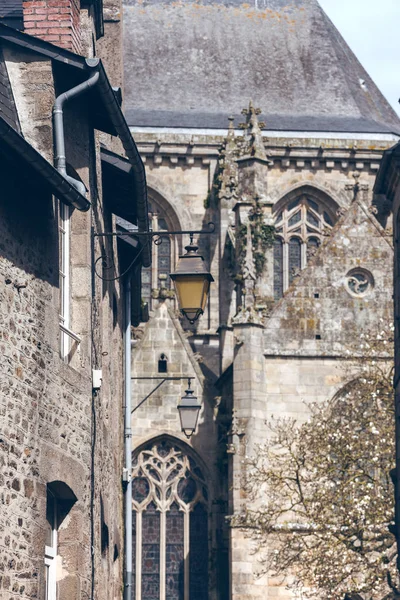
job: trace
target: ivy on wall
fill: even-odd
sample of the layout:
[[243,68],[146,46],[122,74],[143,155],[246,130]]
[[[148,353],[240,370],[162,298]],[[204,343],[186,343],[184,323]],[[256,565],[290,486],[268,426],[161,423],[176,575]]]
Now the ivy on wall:
[[[265,266],[267,250],[273,246],[275,238],[275,226],[265,224],[262,208],[257,201],[256,204],[249,214],[249,218],[251,234],[256,275],[257,277],[261,276]],[[247,242],[247,225],[241,225],[236,233],[237,239],[237,244],[239,261],[241,267],[244,261]]]

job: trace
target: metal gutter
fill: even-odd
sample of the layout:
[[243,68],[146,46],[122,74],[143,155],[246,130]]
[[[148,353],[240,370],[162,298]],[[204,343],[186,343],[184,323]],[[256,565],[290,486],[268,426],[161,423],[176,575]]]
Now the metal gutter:
[[67,50],[60,48],[41,39],[29,35],[0,23],[0,39],[20,46],[48,57],[78,69],[85,70],[86,66],[84,57]]
[[86,188],[82,182],[69,176],[67,170],[64,129],[63,111],[65,103],[87,92],[96,85],[99,79],[99,74],[97,71],[85,81],[58,96],[53,107],[53,117],[55,149],[56,149],[55,164],[57,171],[83,195],[86,195]]
[[58,197],[63,203],[74,207],[81,211],[87,211],[91,205],[89,201],[81,194],[39,153],[17,132],[0,116],[0,139],[10,148],[17,153],[21,160],[29,164],[30,167],[35,170],[38,175],[44,179],[54,195]]
[[125,412],[124,427],[125,451],[125,461],[124,470],[126,486],[125,495],[125,566],[124,589],[123,596],[124,600],[132,600],[132,578],[133,564],[132,541],[132,451],[131,406],[131,274],[129,273],[125,278],[123,289],[124,295],[124,393]]

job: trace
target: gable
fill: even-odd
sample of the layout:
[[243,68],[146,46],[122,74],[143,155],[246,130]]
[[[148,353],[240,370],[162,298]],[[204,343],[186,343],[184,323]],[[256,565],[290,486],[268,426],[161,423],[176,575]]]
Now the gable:
[[[141,337],[132,353],[132,377],[138,376],[147,377],[171,377],[184,376],[195,378],[201,387],[203,383],[203,376],[195,355],[188,342],[187,337],[178,319],[168,307],[166,302],[161,302],[150,319],[144,327]],[[165,355],[167,362],[167,372],[158,372],[160,355]],[[153,388],[156,381],[149,381],[145,387]]]
[[360,332],[374,328],[381,319],[392,321],[392,283],[393,249],[389,238],[365,205],[357,200],[339,221],[330,236],[307,267],[295,280],[284,297],[276,306],[266,326],[265,339],[265,354],[270,355],[298,354],[319,356],[346,355],[357,347]]

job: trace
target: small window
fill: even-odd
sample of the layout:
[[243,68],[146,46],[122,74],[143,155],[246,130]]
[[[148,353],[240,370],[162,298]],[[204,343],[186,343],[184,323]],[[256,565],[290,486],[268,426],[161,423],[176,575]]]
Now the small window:
[[158,364],[158,372],[161,373],[167,373],[168,371],[168,369],[167,358],[165,354],[162,354],[159,359]]
[[45,554],[45,571],[46,591],[45,600],[56,600],[56,566],[57,544],[57,529],[58,525],[57,520],[58,507],[57,500],[51,490],[47,489],[46,518],[46,531]]
[[[154,299],[159,298],[158,294],[161,293],[161,297],[171,297],[167,294],[171,289],[171,280],[169,276],[175,259],[175,245],[173,241],[170,237],[164,235],[160,237],[157,244],[152,244],[152,266],[142,269],[142,303],[147,304],[150,310],[154,307]],[[161,209],[152,202],[149,205],[149,216],[152,230],[164,233],[171,229],[171,225],[167,221],[168,215],[163,215]]]

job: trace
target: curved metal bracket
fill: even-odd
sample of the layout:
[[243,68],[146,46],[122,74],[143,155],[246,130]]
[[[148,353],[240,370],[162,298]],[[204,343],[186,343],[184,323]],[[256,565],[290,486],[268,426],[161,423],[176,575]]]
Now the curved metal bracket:
[[[171,235],[189,235],[192,244],[194,235],[209,235],[214,234],[216,228],[214,222],[208,222],[208,230],[192,230],[170,231],[161,232],[153,231],[142,232],[140,231],[124,232],[120,231],[116,232],[93,233],[92,241],[96,238],[110,237],[127,238],[131,238],[144,237],[152,240],[154,244],[158,246],[161,245],[163,239],[167,238]],[[137,255],[127,269],[121,274],[115,277],[106,278],[98,272],[97,267],[100,261],[101,261],[103,269],[110,271],[115,268],[114,260],[113,257],[109,258],[107,254],[103,254],[94,261],[94,270],[96,275],[101,279],[105,281],[115,281],[120,279],[132,268],[133,264],[137,261],[145,246],[143,244]]]
[[139,237],[143,237],[152,238],[153,242],[158,245],[162,242],[158,241],[163,238],[167,237],[171,235],[187,235],[191,236],[198,235],[210,235],[215,233],[215,225],[212,221],[208,223],[208,230],[190,230],[168,231],[163,232],[155,231],[142,232],[138,231],[128,232],[116,232],[94,233],[94,237],[118,237],[122,238],[127,237],[132,238]]

